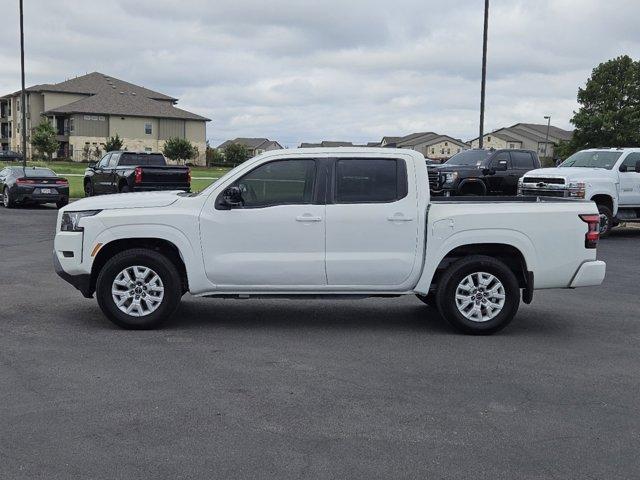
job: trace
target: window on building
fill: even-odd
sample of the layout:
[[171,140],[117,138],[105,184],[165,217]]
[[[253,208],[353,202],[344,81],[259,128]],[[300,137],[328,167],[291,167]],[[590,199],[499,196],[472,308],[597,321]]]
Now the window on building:
[[236,183],[243,193],[244,207],[255,208],[289,204],[308,204],[312,202],[316,171],[316,162],[312,160],[287,160],[266,163],[258,167],[243,177]]
[[450,148],[447,148],[447,153],[449,156],[450,152]]
[[444,155],[445,151],[443,147],[441,150],[441,154]]
[[487,142],[491,142],[491,138],[489,135],[487,138]]
[[457,151],[457,153],[461,152],[461,148],[458,148]]
[[444,142],[446,143],[443,145],[448,146],[448,142]]
[[407,192],[406,167],[403,161],[392,159],[344,159],[336,161],[336,203],[369,203],[392,202],[404,197]]
[[431,151],[432,154],[435,154],[435,148],[432,148]]
[[16,106],[17,112],[20,112],[21,110],[21,100],[19,97],[16,101]]
[[151,152],[152,150],[152,148],[150,147],[145,147],[145,152]]
[[145,123],[145,134],[147,135],[151,135],[152,133],[152,124],[150,123]]

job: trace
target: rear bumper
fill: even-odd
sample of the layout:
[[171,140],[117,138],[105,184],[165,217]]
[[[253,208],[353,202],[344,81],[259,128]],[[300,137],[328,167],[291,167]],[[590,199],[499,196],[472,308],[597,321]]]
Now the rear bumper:
[[[36,191],[41,187],[35,188],[29,188],[22,187],[18,188],[14,188],[11,192],[17,202],[31,201],[41,203],[55,203],[69,198],[69,188],[61,188],[51,187],[58,192],[54,194],[42,194]],[[47,186],[42,188],[48,188]]]
[[55,251],[53,253],[53,258],[54,268],[57,275],[80,291],[85,298],[92,298],[93,294],[91,287],[91,276],[88,274],[71,275],[64,270]]
[[186,192],[190,192],[190,186],[170,185],[147,185],[141,184],[143,185],[134,185],[132,190],[136,192],[153,191],[178,191],[178,190]]
[[606,271],[606,264],[602,261],[587,261],[581,265],[571,281],[570,288],[584,287],[589,286],[596,286],[601,284],[604,279]]

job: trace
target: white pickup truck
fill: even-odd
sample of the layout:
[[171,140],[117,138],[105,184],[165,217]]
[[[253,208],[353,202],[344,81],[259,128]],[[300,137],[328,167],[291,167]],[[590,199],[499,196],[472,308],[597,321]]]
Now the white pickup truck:
[[597,148],[580,151],[571,156],[556,168],[545,168],[529,171],[519,182],[519,194],[526,196],[530,195],[587,199],[596,202],[601,217],[600,228],[601,237],[607,236],[613,227],[622,222],[640,222],[640,148],[610,149]]
[[505,327],[516,314],[521,298],[529,304],[535,289],[582,287],[601,284],[605,274],[605,263],[595,259],[599,217],[594,202],[559,199],[470,197],[430,199],[426,165],[422,154],[408,150],[352,148],[271,151],[260,155],[235,168],[199,194],[176,192],[121,194],[80,200],[59,211],[53,259],[58,274],[90,298],[94,293],[105,315],[120,327],[137,329],[154,328],[174,313],[184,292],[199,296],[246,298],[250,297],[331,298],[414,295],[438,310],[457,328],[467,333],[488,334]]

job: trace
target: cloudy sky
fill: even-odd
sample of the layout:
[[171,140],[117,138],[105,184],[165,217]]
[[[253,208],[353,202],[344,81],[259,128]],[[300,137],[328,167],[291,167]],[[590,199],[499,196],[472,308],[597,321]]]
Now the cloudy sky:
[[[214,119],[208,126],[208,137],[214,145],[235,136],[267,136],[287,146],[324,139],[360,142],[379,140],[383,135],[402,135],[418,131],[437,131],[467,140],[477,135],[480,80],[483,0],[179,0],[25,0],[25,15],[27,84],[53,83],[95,70],[181,98],[178,106]],[[640,59],[640,0],[491,0],[486,125],[488,130],[521,121],[544,123],[543,116],[551,113],[555,125],[568,129],[578,86],[583,85],[592,68],[600,62],[624,53]],[[0,94],[19,89],[18,0],[2,0],[2,26],[0,30]]]

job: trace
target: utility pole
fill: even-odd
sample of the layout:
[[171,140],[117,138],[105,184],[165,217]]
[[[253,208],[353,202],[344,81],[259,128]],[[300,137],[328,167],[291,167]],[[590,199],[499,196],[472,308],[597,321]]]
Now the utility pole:
[[544,119],[548,120],[548,123],[546,133],[545,144],[544,153],[545,159],[547,156],[548,141],[549,137],[550,125],[551,116],[550,115],[548,116],[544,116]]
[[484,122],[485,101],[486,79],[487,48],[488,36],[489,5],[489,0],[485,0],[484,22],[483,41],[482,73],[481,86],[480,120],[479,131],[479,148],[483,149]]
[[21,135],[23,162],[23,169],[26,169],[26,159],[27,155],[26,138],[27,134],[26,127],[26,116],[27,108],[26,104],[25,81],[24,51],[24,33],[23,10],[23,0],[19,0],[20,16],[20,36],[21,58],[21,102],[22,126],[21,130],[22,136]]

